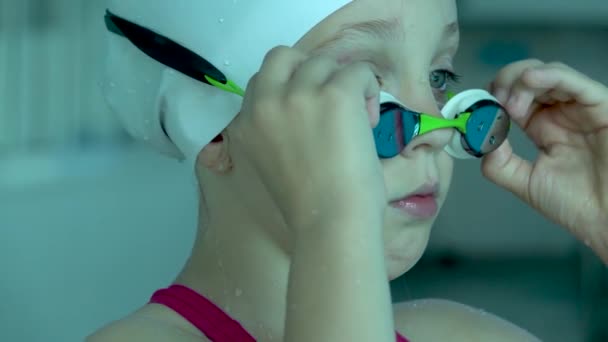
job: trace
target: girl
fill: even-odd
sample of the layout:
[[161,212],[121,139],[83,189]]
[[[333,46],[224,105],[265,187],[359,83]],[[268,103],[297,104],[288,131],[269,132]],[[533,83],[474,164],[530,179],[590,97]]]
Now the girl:
[[[454,0],[327,0],[292,2],[277,0],[241,1],[202,1],[124,0],[111,2],[106,20],[111,31],[129,37],[111,36],[106,97],[131,133],[162,151],[193,163],[200,190],[200,228],[190,258],[173,285],[154,294],[149,303],[128,317],[112,323],[89,337],[89,341],[367,341],[519,341],[536,340],[533,336],[503,320],[455,303],[437,300],[417,301],[391,307],[388,282],[410,269],[424,252],[432,225],[448,192],[453,162],[446,148],[456,132],[445,128],[416,137],[393,158],[378,158],[371,130],[379,123],[379,91],[390,93],[412,109],[439,117],[453,73],[452,60],[458,46],[458,25]],[[493,84],[496,96],[542,150],[541,157],[531,165],[512,154],[508,142],[483,160],[483,174],[586,240],[605,258],[608,196],[608,90],[564,66],[525,61],[505,67]],[[138,45],[150,58],[131,46],[154,34],[140,28],[149,28],[203,57],[225,73],[227,80],[207,65],[203,76],[187,68],[187,59],[197,59],[159,36],[154,36],[162,51]],[[575,189],[593,199],[583,205],[568,196]],[[243,99],[233,93],[243,94],[238,85],[248,84]]]

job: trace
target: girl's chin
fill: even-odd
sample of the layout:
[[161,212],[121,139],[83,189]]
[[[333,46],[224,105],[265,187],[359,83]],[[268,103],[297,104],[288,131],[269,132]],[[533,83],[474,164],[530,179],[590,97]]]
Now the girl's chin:
[[416,263],[418,259],[414,260],[402,261],[404,260],[398,261],[394,260],[388,261],[389,265],[387,270],[388,280],[392,281],[398,278],[409,271]]
[[427,246],[428,240],[428,234],[421,234],[421,236],[411,236],[412,239],[415,239],[419,241],[411,241],[400,248],[395,249],[394,247],[387,251],[385,258],[387,269],[387,273],[389,280],[393,280],[403,275],[415,266],[422,256]]

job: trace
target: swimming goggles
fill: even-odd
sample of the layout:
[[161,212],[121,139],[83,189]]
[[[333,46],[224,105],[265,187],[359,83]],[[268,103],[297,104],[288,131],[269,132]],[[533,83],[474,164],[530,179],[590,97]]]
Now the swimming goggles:
[[[505,110],[493,96],[483,90],[475,89],[460,93],[451,98],[442,109],[443,118],[411,110],[387,93],[381,93],[380,123],[372,130],[379,158],[391,158],[396,156],[415,138],[437,129],[454,128],[458,133],[446,148],[447,152],[454,157],[463,159],[481,157],[495,150],[506,140],[511,126],[509,118]],[[198,81],[241,96],[245,93],[236,83],[228,79],[218,68],[196,53],[164,36],[115,15],[107,10],[105,16],[105,25],[110,32],[125,37],[145,54],[157,61]]]

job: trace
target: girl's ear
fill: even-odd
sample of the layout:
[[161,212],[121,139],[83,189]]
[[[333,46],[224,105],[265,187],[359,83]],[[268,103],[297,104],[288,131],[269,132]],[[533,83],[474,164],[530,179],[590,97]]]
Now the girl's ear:
[[229,154],[225,133],[222,133],[202,149],[197,157],[197,168],[203,167],[217,174],[225,174],[231,171],[233,166],[231,157]]

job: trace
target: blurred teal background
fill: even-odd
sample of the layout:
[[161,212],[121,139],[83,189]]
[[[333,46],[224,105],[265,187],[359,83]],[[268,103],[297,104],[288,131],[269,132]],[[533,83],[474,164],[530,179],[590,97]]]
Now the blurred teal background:
[[[157,155],[127,138],[101,98],[99,88],[105,41],[102,18],[105,9],[103,0],[0,0],[0,341],[81,341],[83,337],[107,322],[120,317],[144,303],[155,289],[169,284],[190,252],[196,219],[196,195],[191,171],[181,164]],[[395,301],[427,297],[448,298],[476,306],[510,320],[547,341],[608,341],[608,272],[587,248],[511,196],[481,178],[478,161],[457,162],[452,191],[434,231],[429,248],[419,266],[392,284]],[[547,61],[560,60],[608,84],[608,2],[604,0],[568,1],[501,1],[459,0],[462,28],[462,43],[455,70],[464,76],[461,88],[485,87],[499,67],[511,61],[532,56]],[[515,149],[532,159],[536,152],[518,130],[512,135]]]

